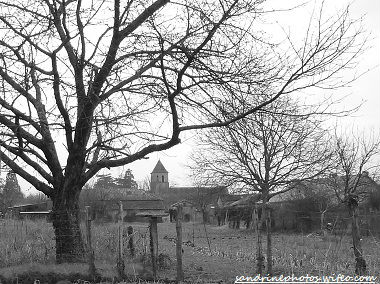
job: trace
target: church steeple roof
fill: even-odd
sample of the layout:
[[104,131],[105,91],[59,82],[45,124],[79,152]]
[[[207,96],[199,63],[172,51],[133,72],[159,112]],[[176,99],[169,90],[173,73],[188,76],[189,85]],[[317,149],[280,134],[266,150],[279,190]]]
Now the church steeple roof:
[[152,172],[153,173],[168,173],[168,172],[163,165],[159,159],[155,167]]

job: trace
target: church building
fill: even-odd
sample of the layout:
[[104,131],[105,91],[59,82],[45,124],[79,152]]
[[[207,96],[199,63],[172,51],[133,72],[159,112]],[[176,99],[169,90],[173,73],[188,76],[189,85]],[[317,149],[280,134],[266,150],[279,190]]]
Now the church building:
[[160,160],[159,160],[151,173],[150,187],[150,191],[154,194],[158,195],[163,192],[165,192],[169,189],[168,172],[165,168]]

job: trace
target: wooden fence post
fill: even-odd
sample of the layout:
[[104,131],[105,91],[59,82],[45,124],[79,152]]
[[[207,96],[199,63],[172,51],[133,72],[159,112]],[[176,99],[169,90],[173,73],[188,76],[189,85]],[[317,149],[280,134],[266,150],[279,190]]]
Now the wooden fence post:
[[119,211],[118,230],[118,251],[117,264],[117,268],[118,274],[120,278],[124,278],[124,272],[125,266],[123,258],[123,224],[124,214],[122,201],[120,201],[119,206]]
[[94,251],[92,247],[91,228],[91,221],[90,210],[90,206],[86,206],[85,208],[86,216],[86,234],[88,250],[88,257],[89,271],[89,275],[92,277],[94,277],[96,272],[96,270],[94,262],[95,257],[94,256]]
[[178,204],[177,210],[176,229],[177,236],[176,243],[176,249],[177,267],[177,283],[178,283],[184,280],[184,277],[182,263],[182,206]]
[[154,280],[156,280],[157,276],[157,265],[158,245],[158,240],[157,221],[157,217],[151,217],[150,220],[150,249],[151,253],[152,269]]
[[257,214],[255,206],[253,205],[251,213],[251,218],[250,229],[254,229],[252,230],[256,231],[256,227],[257,219],[256,212]]
[[[264,265],[264,259],[262,249],[262,242],[261,229],[262,224],[261,223],[261,219],[263,217],[261,214],[261,218],[260,219],[259,216],[258,208],[256,208],[254,209],[255,221],[255,230],[257,238],[256,249],[256,265],[257,269],[256,273],[261,275],[263,273]],[[262,210],[261,213],[262,214]]]
[[133,228],[132,226],[128,226],[127,230],[128,238],[128,248],[130,252],[131,257],[134,257],[135,255],[134,241],[133,234]]

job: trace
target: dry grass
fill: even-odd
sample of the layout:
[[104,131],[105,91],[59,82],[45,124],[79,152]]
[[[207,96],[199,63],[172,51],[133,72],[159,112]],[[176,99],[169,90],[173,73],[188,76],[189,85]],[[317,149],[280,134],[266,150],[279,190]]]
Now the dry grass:
[[54,262],[54,255],[51,253],[54,252],[54,235],[53,230],[50,224],[47,225],[45,221],[41,220],[33,222],[31,221],[22,221],[5,219],[0,221],[0,229],[1,233],[0,242],[0,267],[11,266],[33,262],[37,260],[43,263],[50,263]]
[[87,270],[87,264],[62,264],[58,265],[54,264],[46,264],[30,263],[20,265],[3,268],[1,270],[1,274],[4,278],[11,279],[16,277],[21,274],[24,274],[37,271],[42,274],[47,274],[53,271],[57,274],[67,275],[72,274],[80,274]]
[[[206,231],[202,224],[185,223],[183,228],[184,254],[183,258],[185,275],[196,283],[213,280],[221,280],[230,281],[240,275],[255,275],[255,236],[253,232],[242,230],[234,230],[226,227],[206,226]],[[333,236],[321,237],[313,235],[308,236],[296,234],[279,234],[275,233],[273,243],[274,266],[276,274],[294,275],[326,275],[339,274],[352,275],[354,268],[354,262],[350,238],[346,236]],[[0,274],[16,273],[24,270],[32,264],[33,269],[40,269],[33,263],[48,264],[44,266],[47,270],[58,269],[52,265],[54,261],[54,236],[51,224],[40,221],[35,222],[29,221],[0,220],[0,267],[7,267],[0,270]],[[104,277],[111,278],[115,275],[117,239],[117,224],[94,224],[92,230],[97,269]],[[125,245],[126,266],[127,272],[131,274],[137,274],[144,270],[149,270],[149,262],[143,262],[144,257],[149,254],[149,237],[147,224],[132,224],[135,230],[134,239],[136,246],[136,255],[133,259],[128,257],[129,253]],[[172,264],[169,268],[159,270],[159,278],[175,279],[175,224],[163,223],[159,226],[159,251],[171,258]],[[379,239],[372,236],[363,239],[363,246],[369,274],[380,277],[380,254]],[[68,266],[59,269],[72,270]],[[78,269],[83,272],[86,268]]]

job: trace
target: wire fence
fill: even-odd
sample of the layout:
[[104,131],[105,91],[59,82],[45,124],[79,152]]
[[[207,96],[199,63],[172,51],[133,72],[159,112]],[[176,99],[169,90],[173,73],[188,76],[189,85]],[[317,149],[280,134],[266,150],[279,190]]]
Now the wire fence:
[[[342,214],[331,212],[324,217],[325,224],[331,223],[326,236],[320,235],[320,215],[299,216],[297,210],[292,210],[295,226],[284,227],[281,218],[276,217],[273,225],[274,237],[274,263],[287,269],[317,269],[318,271],[349,270],[351,266],[342,260],[352,259],[350,235],[351,218]],[[102,222],[89,218],[88,212],[82,210],[77,212],[79,217],[79,227],[62,225],[61,237],[63,246],[68,246],[68,242],[75,242],[72,237],[76,232],[83,242],[84,266],[77,266],[79,270],[89,271],[89,253],[93,252],[93,263],[96,270],[114,276],[120,267],[120,256],[123,261],[125,274],[145,277],[152,276],[151,241],[150,223]],[[241,267],[251,267],[256,258],[255,243],[255,232],[251,229],[245,229],[244,221],[238,230],[227,223],[223,226],[218,226],[217,221],[211,218],[211,225],[191,222],[184,223],[182,244],[185,261],[185,274],[200,273],[207,268],[199,263],[199,257],[222,263],[228,261],[239,263]],[[22,265],[30,263],[53,264],[56,260],[57,239],[52,218],[32,218],[23,219],[9,218],[0,220],[0,268]],[[174,223],[158,223],[158,243],[157,264],[158,276],[175,278],[176,260],[176,239]],[[369,252],[380,251],[380,212],[369,214],[359,214],[359,224],[365,243],[365,249]],[[369,254],[370,263],[369,268],[373,271],[380,268],[378,253],[374,255]],[[313,224],[308,229],[299,224],[305,221]],[[67,249],[66,252],[75,256],[79,252]],[[340,260],[334,259],[339,256]]]

